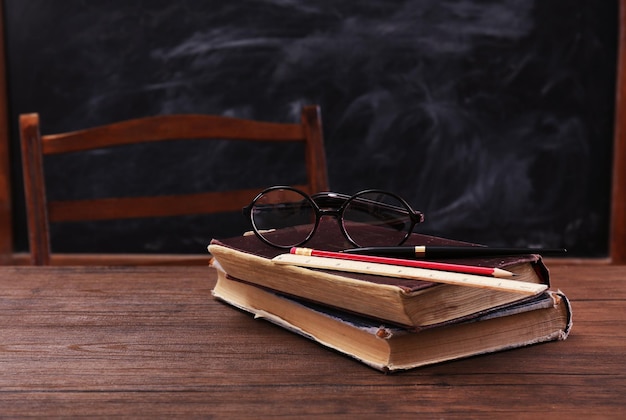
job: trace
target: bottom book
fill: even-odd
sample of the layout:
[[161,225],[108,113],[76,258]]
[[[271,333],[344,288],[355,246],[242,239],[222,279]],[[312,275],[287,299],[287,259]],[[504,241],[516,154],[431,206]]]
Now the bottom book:
[[229,276],[217,266],[218,276],[217,282],[212,294],[218,299],[276,324],[356,359],[376,369],[386,372],[402,370],[549,341],[567,339],[572,323],[570,303],[563,293],[548,291],[531,301],[509,306],[468,321],[414,331],[399,327],[382,324],[378,321],[281,295],[269,290],[240,281]]

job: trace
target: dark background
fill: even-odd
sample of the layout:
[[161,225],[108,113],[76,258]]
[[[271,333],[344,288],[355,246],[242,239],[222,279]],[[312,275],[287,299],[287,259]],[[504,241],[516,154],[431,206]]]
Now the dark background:
[[[428,216],[417,231],[492,245],[568,247],[572,256],[608,256],[609,204],[617,39],[617,1],[525,0],[290,1],[286,0],[234,1],[40,0],[5,0],[7,52],[16,212],[15,249],[27,250],[19,155],[18,114],[39,111],[44,132],[66,131],[138,116],[173,113],[210,113],[276,121],[297,121],[302,104],[321,105],[331,188],[345,194],[372,187],[395,191]],[[159,146],[123,148],[102,154],[85,153],[76,165],[56,156],[45,163],[54,198],[105,196],[113,191],[130,194],[145,187],[157,192],[195,191],[202,188],[259,187],[300,182],[302,171],[290,163],[301,152],[222,142],[210,147],[197,142],[172,142]],[[95,223],[62,226],[53,230],[53,251],[204,252],[210,238],[237,235],[247,228],[240,214],[224,216]],[[78,179],[77,189],[68,185]]]

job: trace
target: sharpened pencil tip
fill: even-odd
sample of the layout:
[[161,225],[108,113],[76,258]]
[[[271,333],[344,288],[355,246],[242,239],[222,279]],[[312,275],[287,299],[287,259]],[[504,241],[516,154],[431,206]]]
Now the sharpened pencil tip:
[[494,277],[503,278],[510,278],[515,276],[515,274],[509,271],[502,269],[498,268],[494,268],[493,271],[493,275]]

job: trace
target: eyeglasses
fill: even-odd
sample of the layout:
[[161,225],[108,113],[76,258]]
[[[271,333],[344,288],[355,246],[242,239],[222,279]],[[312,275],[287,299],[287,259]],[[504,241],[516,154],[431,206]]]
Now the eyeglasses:
[[264,242],[275,247],[288,248],[302,245],[314,235],[323,216],[330,216],[336,218],[343,234],[350,243],[357,247],[372,246],[392,246],[401,245],[409,236],[416,224],[422,222],[424,218],[421,212],[413,210],[405,200],[395,194],[381,190],[365,190],[351,196],[332,192],[317,193],[311,196],[297,189],[286,186],[275,186],[267,189],[258,194],[248,206],[243,209],[243,213],[250,219],[255,235]]

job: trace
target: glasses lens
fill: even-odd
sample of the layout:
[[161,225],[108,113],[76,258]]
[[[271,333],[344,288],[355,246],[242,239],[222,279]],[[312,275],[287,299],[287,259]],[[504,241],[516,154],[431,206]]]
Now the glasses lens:
[[342,221],[344,229],[353,242],[360,246],[393,246],[401,244],[407,237],[412,229],[413,225],[410,215],[411,211],[403,201],[397,197],[388,193],[377,191],[360,193],[350,199],[344,208]]
[[273,245],[286,248],[299,245],[309,239],[315,229],[316,219],[316,212],[312,202],[305,194],[289,189],[274,189],[263,194],[255,200],[251,209],[251,216],[253,227],[260,236]]

